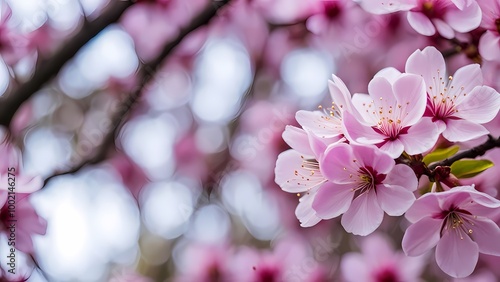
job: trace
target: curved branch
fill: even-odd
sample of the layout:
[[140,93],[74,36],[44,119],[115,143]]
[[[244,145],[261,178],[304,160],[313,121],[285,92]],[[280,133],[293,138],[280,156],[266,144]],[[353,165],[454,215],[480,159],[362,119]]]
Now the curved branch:
[[9,126],[13,117],[22,104],[26,101],[44,85],[57,75],[64,65],[87,43],[109,25],[119,20],[119,19],[126,9],[133,5],[135,1],[128,0],[112,1],[113,4],[107,6],[102,14],[98,18],[86,23],[84,28],[83,28],[64,44],[59,49],[52,57],[42,61],[37,65],[32,78],[19,86],[16,90],[12,92],[6,97],[0,100],[0,125]]
[[90,157],[84,160],[68,170],[57,172],[46,179],[44,183],[44,187],[52,178],[62,175],[72,174],[89,165],[99,163],[107,158],[109,150],[114,147],[116,137],[124,122],[127,118],[131,110],[141,96],[143,88],[153,79],[155,74],[164,61],[181,42],[186,36],[195,30],[207,24],[216,14],[218,10],[230,2],[230,0],[224,0],[220,1],[216,1],[209,5],[201,12],[185,27],[181,29],[177,37],[164,46],[160,54],[153,60],[143,65],[138,72],[139,82],[139,86],[128,95],[121,103],[117,112],[113,115],[111,123],[113,126],[105,136],[102,142],[98,147],[96,152]]

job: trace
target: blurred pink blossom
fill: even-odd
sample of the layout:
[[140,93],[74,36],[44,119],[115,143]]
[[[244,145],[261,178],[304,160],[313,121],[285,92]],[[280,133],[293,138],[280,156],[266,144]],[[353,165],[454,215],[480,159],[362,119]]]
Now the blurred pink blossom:
[[0,156],[3,156],[0,160],[0,191],[8,191],[10,181],[9,178],[15,178],[15,193],[31,193],[40,189],[43,184],[42,178],[38,176],[27,175],[23,173],[22,158],[21,151],[7,141],[3,141],[0,145]]
[[487,60],[500,62],[500,1],[496,0],[478,0],[478,3],[481,8],[482,12],[482,20],[480,26],[487,30],[481,37],[479,43],[479,51],[483,59]]
[[420,276],[425,265],[425,256],[413,257],[406,257],[403,252],[394,250],[388,238],[378,233],[375,233],[363,239],[361,243],[361,254],[352,252],[346,254],[342,257],[341,266],[342,274],[347,282],[357,282],[361,281],[368,282],[396,281],[415,282],[421,281]]
[[[31,254],[34,252],[33,241],[32,237],[37,234],[44,235],[47,227],[47,221],[38,215],[29,201],[29,198],[27,194],[21,194],[17,193],[14,195],[10,194],[6,196],[7,192],[0,190],[0,201],[5,198],[4,202],[0,202],[0,233],[6,232],[7,238],[9,238],[11,224],[13,224],[12,220],[15,220],[15,248],[23,252]],[[15,208],[9,207],[9,200],[13,199],[15,196]]]
[[407,19],[411,26],[419,33],[426,36],[433,36],[436,32],[445,38],[450,39],[455,37],[455,32],[468,32],[478,27],[481,21],[481,10],[476,0],[393,0],[389,1],[379,0],[362,0],[362,6],[366,11],[377,14],[385,14],[400,11],[407,11]]

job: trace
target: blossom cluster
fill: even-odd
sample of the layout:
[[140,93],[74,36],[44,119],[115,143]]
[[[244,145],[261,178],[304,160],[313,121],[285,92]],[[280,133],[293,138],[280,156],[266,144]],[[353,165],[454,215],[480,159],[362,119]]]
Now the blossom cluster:
[[[287,126],[282,137],[291,148],[277,158],[275,182],[285,191],[301,196],[295,213],[303,227],[313,226],[320,221],[342,216],[341,223],[346,232],[364,236],[371,234],[382,224],[384,213],[390,216],[404,216],[412,223],[406,231],[402,244],[404,252],[410,256],[422,255],[436,245],[436,262],[444,272],[454,277],[466,277],[472,273],[477,262],[479,252],[500,257],[500,250],[497,243],[500,239],[500,227],[492,220],[500,205],[499,200],[475,189],[474,185],[460,186],[452,172],[440,173],[441,165],[432,172],[421,160],[438,148],[439,140],[445,140],[449,143],[470,141],[490,133],[482,124],[489,122],[498,114],[500,107],[500,94],[493,88],[483,85],[482,72],[478,64],[465,65],[453,74],[448,74],[442,54],[434,46],[413,52],[408,59],[403,73],[393,68],[385,68],[378,72],[368,84],[368,94],[356,93],[352,95],[342,81],[335,74],[329,84],[332,103],[328,108],[319,107],[319,111],[298,111],[295,118],[301,127]],[[434,184],[430,192],[416,198],[419,181],[425,173]],[[414,166],[419,162],[427,172],[423,173]]]

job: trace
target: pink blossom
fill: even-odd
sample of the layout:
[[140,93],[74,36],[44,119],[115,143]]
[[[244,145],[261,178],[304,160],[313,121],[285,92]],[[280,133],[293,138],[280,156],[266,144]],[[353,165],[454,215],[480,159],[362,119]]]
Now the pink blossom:
[[[39,216],[29,201],[29,198],[27,194],[21,194],[17,193],[13,194],[8,194],[8,192],[0,190],[0,234],[4,232],[7,233],[6,235],[10,234],[9,227],[12,222],[11,220],[16,220],[16,229],[15,248],[23,252],[32,254],[34,250],[32,237],[37,234],[44,235],[46,231],[47,225],[46,220]],[[11,200],[15,198],[15,213],[11,213],[12,208],[9,211],[9,200]]]
[[197,281],[201,282],[224,281],[232,281],[235,274],[231,267],[233,252],[232,248],[224,244],[203,244],[194,242],[196,243],[190,243],[180,254],[177,262],[178,272],[173,281],[178,282],[186,282]]
[[259,250],[247,247],[243,247],[237,252],[232,261],[233,268],[236,274],[236,278],[229,281],[248,282],[265,282],[269,281],[304,282],[331,281],[324,272],[324,268],[315,260],[311,250],[304,241],[298,238],[287,238],[279,240],[272,250]]
[[491,121],[497,114],[500,108],[500,95],[495,89],[483,85],[483,79],[481,70],[478,64],[467,65],[457,70],[453,76],[447,76],[445,62],[441,53],[435,47],[427,47],[422,51],[417,49],[408,59],[406,65],[406,72],[421,75],[425,81],[427,93],[427,110],[424,116],[432,117],[432,122],[437,125],[440,133],[448,140],[454,142],[464,142],[488,134],[488,130],[481,124]]
[[342,257],[341,268],[343,275],[347,282],[357,282],[361,281],[368,282],[395,281],[415,282],[420,281],[419,277],[423,269],[425,261],[425,256],[415,257],[407,257],[400,251],[395,251],[387,237],[377,233],[375,233],[365,238],[361,243],[361,254],[357,253],[347,253]]
[[486,60],[490,60],[500,62],[500,2],[497,0],[478,0],[478,3],[481,8],[482,12],[482,18],[481,25],[486,31],[481,37],[479,43],[479,51],[482,58]]
[[359,235],[368,235],[379,227],[383,219],[384,211],[391,216],[398,216],[403,214],[412,204],[415,200],[413,192],[417,187],[417,179],[414,173],[408,166],[395,163],[391,156],[373,146],[361,146],[342,143],[329,146],[324,155],[320,160],[320,168],[323,174],[329,181],[329,185],[320,186],[312,206],[318,216],[323,219],[329,219],[344,214],[341,222],[346,231]]
[[5,141],[0,144],[0,156],[2,156],[2,159],[0,159],[0,192],[8,190],[10,186],[8,185],[10,181],[9,178],[12,178],[14,174],[15,182],[15,193],[31,193],[38,190],[42,187],[43,183],[41,176],[33,176],[24,174],[22,170],[22,159],[21,152],[9,142]]
[[324,138],[326,143],[344,141],[344,130],[342,126],[342,120],[343,112],[346,111],[354,112],[351,100],[351,94],[341,79],[334,75],[332,75],[332,79],[328,83],[330,93],[332,100],[332,106],[322,111],[307,111],[301,110],[296,113],[296,120],[306,131],[310,132],[320,138]]
[[8,5],[3,0],[0,4],[0,50],[1,58],[6,64],[11,66],[17,63],[21,59],[29,53],[29,42],[27,38],[9,26],[8,22],[12,15],[12,11]]
[[303,193],[295,212],[303,227],[307,227],[312,226],[318,223],[320,219],[312,208],[312,204],[317,190],[324,185],[330,185],[322,174],[318,160],[326,147],[324,143],[302,129],[288,125],[283,133],[283,139],[292,149],[286,151],[280,154],[276,162],[275,175],[275,182],[280,186],[282,190],[291,193],[297,193],[299,196]]
[[500,256],[500,229],[496,223],[490,219],[497,211],[500,206],[500,201],[484,193],[476,191],[472,186],[460,186],[444,192],[426,194],[417,200],[407,212],[405,217],[413,224],[407,229],[402,242],[402,246],[405,253],[410,256],[419,256],[436,246],[436,260],[439,267],[448,275],[458,278],[469,276],[473,271],[478,261],[478,253],[482,253],[496,256]]
[[426,36],[432,36],[437,32],[444,38],[450,39],[455,37],[455,32],[465,33],[473,30],[479,26],[482,14],[478,4],[475,0],[392,0],[388,1],[382,0],[362,0],[362,6],[366,11],[377,14],[385,14],[400,11],[407,11],[407,19],[411,26],[419,33]]
[[439,134],[436,127],[429,118],[422,118],[426,105],[425,84],[421,77],[411,74],[401,74],[394,69],[384,69],[375,76],[368,85],[369,95],[363,94],[354,94],[352,101],[360,117],[359,119],[349,111],[344,112],[343,125],[347,138],[352,142],[360,144],[375,144],[393,158],[399,157],[404,150],[411,155],[422,153],[432,148],[436,142]]

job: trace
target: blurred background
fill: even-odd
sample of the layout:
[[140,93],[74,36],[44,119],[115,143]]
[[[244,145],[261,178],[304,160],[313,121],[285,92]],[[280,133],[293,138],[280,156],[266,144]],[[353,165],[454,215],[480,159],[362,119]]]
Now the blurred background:
[[[427,37],[417,34],[408,24],[404,14],[370,15],[353,1],[253,0],[214,1],[196,0],[119,1],[115,0],[1,0],[0,41],[0,93],[7,100],[23,85],[36,78],[44,82],[22,104],[10,121],[11,142],[22,150],[23,173],[48,179],[43,188],[27,199],[37,213],[32,215],[42,228],[29,233],[33,240],[31,251],[22,255],[19,270],[30,281],[240,281],[230,279],[232,271],[260,273],[260,281],[332,281],[340,277],[339,262],[344,253],[361,250],[360,239],[347,236],[337,220],[324,221],[311,228],[301,228],[294,212],[300,197],[283,192],[274,182],[274,169],[277,155],[288,148],[281,138],[285,125],[295,125],[294,113],[300,109],[312,110],[332,102],[326,85],[333,72],[343,79],[352,93],[366,92],[368,82],[378,70],[391,65],[403,71],[406,59],[415,50],[432,44],[444,51],[454,47],[453,43],[437,36]],[[380,230],[391,235],[384,241],[396,251],[407,223],[403,218],[386,218]],[[477,59],[477,53],[460,52],[449,57],[450,72]],[[498,63],[485,62],[485,82],[499,90]],[[269,280],[261,272],[244,267],[248,263],[254,268],[263,263],[279,269],[281,279]],[[446,281],[431,257],[427,258],[425,280]],[[77,45],[77,53],[67,59],[61,54]],[[42,68],[62,60],[60,71]],[[36,76],[40,69],[51,74],[47,79]],[[87,42],[74,39],[85,34],[92,39]],[[484,275],[494,278],[496,274],[488,270]],[[488,268],[486,259],[477,269]]]

